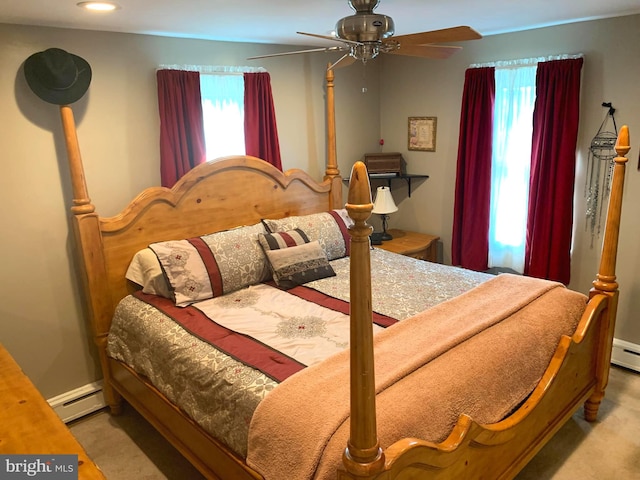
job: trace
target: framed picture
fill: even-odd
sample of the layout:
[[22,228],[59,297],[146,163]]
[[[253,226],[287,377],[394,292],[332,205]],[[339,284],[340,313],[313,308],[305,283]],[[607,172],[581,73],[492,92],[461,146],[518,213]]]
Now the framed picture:
[[409,117],[408,122],[408,150],[421,151],[426,151],[435,152],[436,148],[437,117]]

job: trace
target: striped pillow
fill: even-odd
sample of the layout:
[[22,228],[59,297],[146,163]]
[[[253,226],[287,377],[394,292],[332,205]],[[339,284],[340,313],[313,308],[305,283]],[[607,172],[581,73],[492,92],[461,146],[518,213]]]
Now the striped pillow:
[[286,232],[279,232],[268,234],[263,234],[258,237],[260,243],[265,252],[269,250],[274,250],[301,245],[311,242],[310,241],[306,234],[300,229],[297,228]]
[[345,209],[312,214],[299,216],[292,216],[279,219],[264,219],[262,220],[266,227],[268,232],[274,233],[275,232],[290,231],[294,229],[303,229],[310,241],[317,240],[320,244],[326,255],[329,261],[344,257],[349,255],[350,251],[350,236],[348,232],[348,227],[352,224],[352,220],[349,218]]
[[311,281],[336,275],[330,264],[324,251],[317,240],[310,242],[306,234],[301,229],[294,229],[286,232],[279,232],[268,234],[260,234],[258,240],[266,255],[273,274],[273,278],[277,285],[285,290]]

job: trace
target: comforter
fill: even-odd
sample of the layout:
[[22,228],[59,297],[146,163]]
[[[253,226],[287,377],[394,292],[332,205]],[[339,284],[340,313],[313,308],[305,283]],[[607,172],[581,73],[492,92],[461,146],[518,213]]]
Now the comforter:
[[[221,440],[242,457],[246,457],[249,428],[256,407],[280,382],[309,365],[314,365],[346,348],[348,344],[349,257],[330,261],[337,275],[305,284],[306,288],[348,305],[345,312],[322,306],[266,285],[256,285],[180,310],[188,316],[201,320],[197,328],[182,324],[155,306],[161,299],[157,296],[153,302],[142,295],[131,295],[122,300],[116,311],[109,336],[108,352],[110,356],[130,366],[138,373],[148,378],[167,398],[180,407],[205,430]],[[378,249],[371,251],[373,309],[379,315],[401,321],[453,298],[494,277],[489,275],[417,260]],[[217,346],[201,329],[203,323],[209,323],[215,328],[226,325],[213,335],[222,346]],[[287,345],[287,353],[280,352],[268,344],[273,338]],[[267,318],[271,328],[261,333],[252,331],[257,326],[265,326]],[[275,373],[263,364],[265,359],[276,369]],[[203,320],[200,314],[206,310],[210,316]],[[378,332],[384,328],[373,326]]]

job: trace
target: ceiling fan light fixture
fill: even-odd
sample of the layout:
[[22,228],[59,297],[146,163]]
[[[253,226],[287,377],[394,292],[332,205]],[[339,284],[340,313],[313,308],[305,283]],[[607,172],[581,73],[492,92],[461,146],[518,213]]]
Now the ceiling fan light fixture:
[[352,46],[351,49],[350,55],[356,59],[361,61],[364,63],[378,56],[380,52],[380,45],[373,42],[363,43],[359,45]]

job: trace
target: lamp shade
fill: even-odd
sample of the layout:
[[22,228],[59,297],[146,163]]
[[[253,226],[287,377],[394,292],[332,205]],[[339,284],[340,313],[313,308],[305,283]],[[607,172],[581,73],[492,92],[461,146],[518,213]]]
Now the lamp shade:
[[395,203],[393,198],[389,187],[383,186],[379,186],[377,190],[375,201],[373,206],[372,213],[385,215],[398,211],[398,208]]

